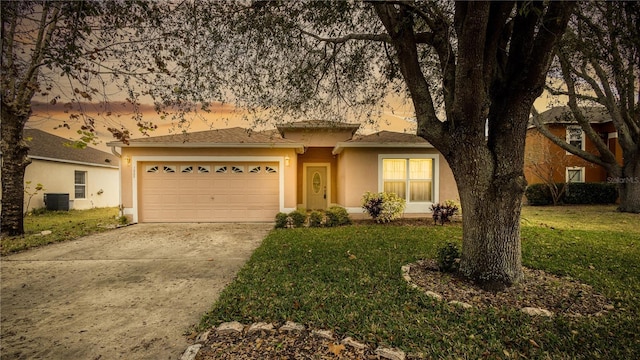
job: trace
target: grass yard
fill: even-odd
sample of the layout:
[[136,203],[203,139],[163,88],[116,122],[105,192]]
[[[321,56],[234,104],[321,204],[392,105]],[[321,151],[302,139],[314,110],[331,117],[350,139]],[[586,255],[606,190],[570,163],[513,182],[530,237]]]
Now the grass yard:
[[[2,256],[12,253],[57,242],[72,240],[84,236],[108,230],[117,224],[118,208],[99,208],[87,210],[53,211],[46,211],[40,214],[27,216],[24,220],[25,235],[18,237],[3,237],[0,241],[1,247],[0,251]],[[51,231],[50,235],[41,235],[41,231]]]
[[339,337],[350,336],[375,347],[379,345],[397,347],[409,353],[421,353],[427,358],[475,359],[480,358],[577,359],[635,359],[640,349],[640,215],[615,213],[614,207],[594,206],[530,207],[523,210],[522,233],[523,261],[526,266],[577,279],[592,286],[616,305],[616,310],[602,317],[572,318],[560,315],[553,318],[533,318],[512,309],[464,310],[431,299],[406,284],[401,275],[401,266],[425,258],[435,257],[437,249],[449,241],[460,243],[462,231],[459,224],[444,226],[391,226],[363,225],[326,229],[285,229],[272,231],[238,275],[237,279],[226,288],[210,312],[203,317],[200,327],[205,328],[227,321],[281,323],[291,320],[313,328],[333,330]]

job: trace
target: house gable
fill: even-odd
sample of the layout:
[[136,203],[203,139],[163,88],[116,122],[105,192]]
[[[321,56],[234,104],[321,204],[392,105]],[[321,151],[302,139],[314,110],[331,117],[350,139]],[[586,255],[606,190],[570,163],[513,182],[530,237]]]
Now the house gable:
[[27,141],[29,147],[28,156],[33,159],[62,162],[84,165],[117,168],[119,164],[119,158],[111,154],[89,147],[81,149],[69,146],[70,140],[36,129],[24,129],[24,137]]

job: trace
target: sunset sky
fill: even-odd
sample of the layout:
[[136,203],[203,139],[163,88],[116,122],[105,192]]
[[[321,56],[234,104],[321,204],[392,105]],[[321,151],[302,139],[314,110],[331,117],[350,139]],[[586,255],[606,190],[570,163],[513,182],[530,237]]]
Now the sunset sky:
[[[275,128],[276,121],[269,125],[255,126],[252,121],[243,118],[243,112],[228,104],[217,104],[212,107],[212,113],[195,113],[185,127],[178,127],[175,122],[168,120],[162,120],[150,104],[141,106],[144,121],[151,121],[159,127],[149,135],[156,136],[185,131],[190,132],[233,127],[251,128],[258,131]],[[95,119],[99,143],[90,145],[104,151],[111,151],[105,144],[114,140],[111,134],[107,131],[107,127],[125,128],[130,130],[132,138],[145,136],[137,130],[136,122],[132,119],[133,113],[131,106],[121,102],[115,102],[110,104],[108,109],[100,108],[98,104],[84,103],[85,113]],[[41,100],[33,102],[33,113],[26,127],[40,129],[65,138],[74,139],[80,138],[77,132],[82,124],[82,119],[70,120],[69,115],[73,112],[66,109],[62,100],[54,105]],[[405,102],[394,100],[391,107],[373,120],[376,125],[364,124],[358,133],[367,134],[382,130],[415,133],[415,123],[410,120],[414,115],[412,106]],[[545,93],[536,101],[535,105],[538,111],[544,111],[549,107],[550,97]],[[69,125],[70,129],[59,127],[65,122]]]

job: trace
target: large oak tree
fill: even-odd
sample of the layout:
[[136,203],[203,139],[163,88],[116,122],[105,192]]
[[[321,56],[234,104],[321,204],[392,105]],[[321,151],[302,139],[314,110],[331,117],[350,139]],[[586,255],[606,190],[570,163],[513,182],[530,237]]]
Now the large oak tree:
[[[180,25],[171,21],[180,12],[174,12],[170,4],[141,1],[122,2],[112,1],[4,1],[0,2],[1,18],[1,99],[2,211],[2,235],[19,235],[24,232],[23,221],[24,173],[31,160],[27,157],[29,146],[23,135],[23,130],[32,113],[32,102],[35,97],[46,99],[53,104],[63,101],[72,121],[78,123],[79,144],[85,145],[95,137],[96,120],[87,114],[85,102],[98,102],[105,113],[110,111],[109,95],[121,91],[125,94],[120,101],[125,99],[135,106],[139,97],[153,88],[169,88],[176,80],[167,76],[166,59],[170,54],[158,50],[164,41],[159,23],[161,17],[169,30]],[[117,137],[126,138],[130,131],[115,125],[110,129]],[[143,131],[154,126],[136,115],[139,128]]]
[[488,288],[500,289],[522,280],[520,229],[521,203],[526,184],[523,172],[524,143],[529,113],[534,100],[542,93],[556,45],[562,36],[574,4],[570,2],[457,2],[411,1],[321,2],[316,1],[286,2],[265,2],[213,2],[208,13],[225,13],[219,23],[204,22],[199,26],[221,28],[226,37],[225,52],[206,60],[217,67],[231,63],[235,69],[227,80],[238,103],[272,115],[278,111],[307,114],[319,109],[327,116],[336,111],[374,103],[391,89],[406,94],[413,105],[417,122],[417,134],[430,142],[441,152],[451,166],[458,186],[463,210],[463,257],[459,268],[466,276]]

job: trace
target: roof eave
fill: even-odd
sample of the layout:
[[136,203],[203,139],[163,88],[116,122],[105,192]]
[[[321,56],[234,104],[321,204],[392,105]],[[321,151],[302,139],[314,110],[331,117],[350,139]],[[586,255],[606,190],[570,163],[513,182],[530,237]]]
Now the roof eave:
[[239,148],[262,149],[294,149],[299,154],[304,153],[304,145],[297,143],[194,143],[188,142],[184,143],[166,142],[132,142],[126,145],[121,142],[111,142],[106,145],[113,147],[128,148],[160,148],[164,147],[173,148]]
[[429,143],[415,143],[393,142],[377,143],[379,142],[364,142],[360,143],[356,142],[338,142],[332,151],[332,155],[337,155],[341,153],[345,148],[414,148],[431,149],[435,147]]
[[110,168],[114,169],[118,169],[119,167],[118,165],[108,164],[102,164],[90,162],[71,160],[55,158],[28,155],[28,158],[35,160],[39,160],[71,164],[98,167]]

